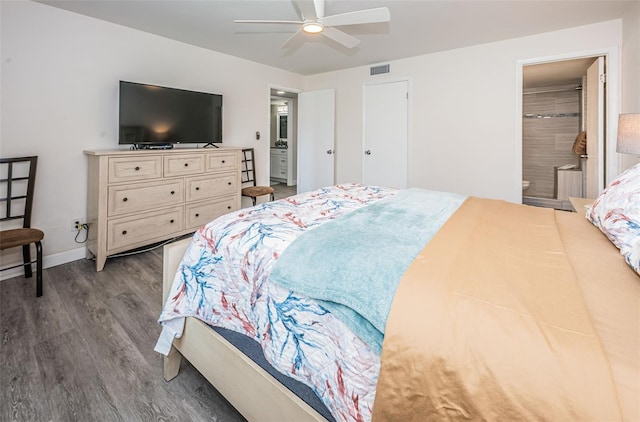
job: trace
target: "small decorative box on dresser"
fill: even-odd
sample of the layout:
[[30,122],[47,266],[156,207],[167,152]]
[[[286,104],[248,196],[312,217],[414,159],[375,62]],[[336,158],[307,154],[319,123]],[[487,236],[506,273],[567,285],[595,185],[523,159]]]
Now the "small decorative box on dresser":
[[107,257],[125,251],[193,232],[216,217],[240,208],[240,176],[241,148],[225,148],[215,149],[127,150],[107,151],[94,150],[84,151],[88,158],[88,188],[87,221],[89,227],[87,249],[96,257],[96,270],[101,271],[104,267]]

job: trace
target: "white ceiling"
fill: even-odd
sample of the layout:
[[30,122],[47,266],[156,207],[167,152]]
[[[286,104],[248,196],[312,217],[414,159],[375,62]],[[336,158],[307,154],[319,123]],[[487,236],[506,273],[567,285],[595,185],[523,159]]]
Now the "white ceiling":
[[298,10],[309,6],[289,0],[37,0],[46,4],[198,46],[306,75],[359,66],[383,63],[387,61],[593,23],[621,17],[625,8],[636,0],[572,0],[568,1],[520,0],[507,1],[459,0],[326,0],[325,16],[363,9],[387,6],[390,10],[391,23],[344,26],[338,28],[362,40],[355,49],[347,49],[326,38],[305,34],[305,41],[287,50],[279,48],[298,28],[290,25],[234,24],[233,19],[257,19],[300,20]]
[[582,85],[582,76],[586,76],[587,70],[596,59],[595,57],[586,58],[553,62],[543,64],[523,66],[523,89],[531,89],[543,87],[550,87],[564,85]]

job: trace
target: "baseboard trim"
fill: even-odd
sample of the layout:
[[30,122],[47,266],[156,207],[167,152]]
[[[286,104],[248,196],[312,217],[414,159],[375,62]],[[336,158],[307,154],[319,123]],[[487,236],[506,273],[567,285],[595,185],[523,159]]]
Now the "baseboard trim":
[[[54,254],[48,255],[43,257],[43,267],[44,269],[60,265],[77,260],[86,258],[86,247],[79,248]],[[24,273],[22,267],[12,269],[0,272],[0,280],[3,280],[23,275]]]

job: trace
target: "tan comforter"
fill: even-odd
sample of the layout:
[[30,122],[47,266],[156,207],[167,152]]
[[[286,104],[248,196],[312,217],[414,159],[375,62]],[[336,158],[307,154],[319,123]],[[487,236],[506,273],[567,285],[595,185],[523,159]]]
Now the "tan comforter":
[[610,363],[600,337],[595,330],[571,261],[567,255],[554,210],[522,206],[499,201],[469,198],[416,258],[400,283],[387,324],[373,417],[374,421],[491,420],[605,421],[622,419],[621,407]]

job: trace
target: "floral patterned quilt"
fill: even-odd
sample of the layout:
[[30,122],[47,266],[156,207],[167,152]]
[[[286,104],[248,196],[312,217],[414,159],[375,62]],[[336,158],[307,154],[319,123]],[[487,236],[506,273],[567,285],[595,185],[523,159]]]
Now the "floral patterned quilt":
[[[223,327],[249,336],[261,345],[266,359],[279,371],[311,387],[338,421],[370,421],[380,363],[380,356],[319,303],[269,282],[269,274],[279,256],[302,233],[355,210],[396,194],[395,189],[349,184],[334,186],[241,210],[218,218],[196,232],[179,268],[159,321],[163,326],[163,336],[181,336],[185,317],[193,316],[211,325]],[[156,350],[167,355],[168,347],[159,341]]]

